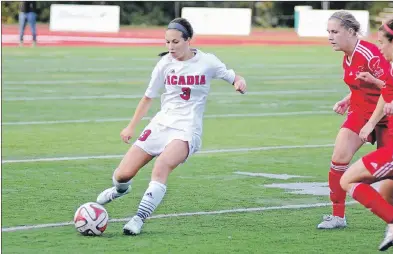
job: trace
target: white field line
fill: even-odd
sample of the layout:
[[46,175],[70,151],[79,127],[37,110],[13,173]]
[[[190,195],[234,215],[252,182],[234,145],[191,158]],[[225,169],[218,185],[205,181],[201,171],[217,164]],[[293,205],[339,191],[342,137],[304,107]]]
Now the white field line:
[[[83,96],[56,96],[34,97],[12,97],[8,98],[3,96],[2,101],[30,101],[53,100],[78,100],[101,99],[139,99],[143,97],[143,94],[133,95],[115,94],[110,95],[105,95]],[[263,91],[247,92],[246,94],[251,96],[268,95],[284,95],[311,94],[324,93],[322,94],[329,93],[344,93],[344,90],[332,89],[326,90],[318,89],[313,90],[291,90]],[[208,96],[235,96],[239,94],[230,92],[211,92]]]
[[[97,72],[101,73],[105,72],[109,73],[120,72],[124,73],[125,72],[149,71],[150,71],[154,68],[152,67],[147,67],[131,66],[129,67],[107,68],[103,67],[99,68],[84,68],[82,67],[77,69],[65,68],[54,68],[48,69],[26,70],[18,70],[16,66],[14,70],[14,68],[10,70],[6,69],[7,70],[3,70],[5,74],[12,73],[59,73],[57,72],[66,73],[82,73]],[[71,62],[70,65],[72,64]]]
[[[130,44],[138,43],[136,44],[145,43],[164,44],[164,40],[156,38],[137,38],[115,37],[98,37],[66,36],[44,35],[38,35],[37,38],[38,41],[48,43],[54,43],[66,41],[73,42],[90,42],[113,43],[117,43],[121,44],[123,43]],[[2,35],[2,43],[12,43],[19,42],[18,35]],[[27,42],[32,40],[32,35],[26,35],[24,40]]]
[[[117,122],[128,121],[132,118],[115,118],[93,119],[87,119],[65,120],[41,121],[37,121],[15,122],[2,122],[2,126],[9,125],[46,125],[55,124],[78,123],[94,123],[113,122]],[[243,114],[225,114],[209,115],[205,115],[204,118],[228,118],[251,117],[258,117],[281,116],[286,116],[309,115],[333,114],[332,111],[301,111],[297,112],[283,112],[265,113]],[[141,120],[150,120],[152,117],[145,117]]]
[[135,77],[130,78],[116,79],[109,79],[103,80],[105,79],[93,80],[89,79],[71,80],[32,80],[26,81],[28,80],[12,81],[8,81],[4,80],[2,85],[39,85],[50,84],[54,85],[67,84],[72,84],[93,83],[113,83],[130,82],[134,82],[139,79],[135,79]]
[[[32,63],[32,62],[39,63],[43,63],[41,62],[47,63],[50,61],[58,62],[62,64],[67,63],[74,64],[71,61],[75,60],[77,64],[83,61],[91,61],[95,63],[99,62],[114,61],[119,62],[124,64],[136,61],[149,62],[149,61],[156,62],[160,59],[158,56],[149,58],[145,57],[130,57],[126,56],[122,57],[118,56],[114,57],[95,57],[77,55],[76,57],[74,53],[66,52],[61,55],[57,55],[52,53],[54,58],[50,59],[51,57],[50,52],[45,55],[42,53],[34,58],[26,58],[30,54],[24,54],[18,55],[8,54],[2,55],[5,57],[4,62],[9,63],[17,63],[16,68],[19,64]],[[58,56],[60,56],[61,60],[58,59]],[[130,68],[134,67],[131,64]],[[83,67],[87,67],[84,64]],[[75,65],[72,66],[75,67]],[[63,68],[63,66],[60,67]]]
[[[133,76],[133,77],[118,79],[89,79],[67,80],[9,80],[4,80],[2,85],[30,85],[51,84],[69,84],[92,83],[104,83],[127,82],[134,82],[140,78],[147,78],[145,77],[137,77]],[[326,75],[281,75],[267,76],[263,75],[257,76],[246,76],[245,79],[258,80],[300,80],[298,79],[305,80],[309,80],[326,79],[330,78],[335,79],[339,79],[341,75],[337,74],[337,75],[330,74]]]
[[[23,64],[32,62],[43,63],[48,63],[48,61],[63,63],[71,63],[69,64],[79,63],[87,61],[92,62],[95,64],[101,62],[110,62],[123,63],[131,66],[129,67],[119,66],[119,68],[112,68],[115,70],[124,68],[123,69],[129,70],[133,68],[133,66],[129,64],[135,61],[142,61],[155,63],[161,58],[157,57],[132,57],[126,56],[104,57],[77,56],[69,51],[64,51],[57,53],[52,53],[54,52],[40,54],[39,57],[31,58],[27,59],[25,54],[18,52],[18,54],[12,53],[3,53],[3,62],[7,68],[8,63],[18,63],[17,67],[20,68]],[[322,69],[333,68],[340,71],[341,66],[337,64],[306,63],[290,63],[284,64],[262,63],[240,65],[236,62],[230,61],[225,61],[226,65],[231,66],[236,69],[272,69],[293,68],[297,69],[301,68],[314,69],[318,68]],[[28,68],[20,70],[23,71],[36,72]],[[113,70],[109,67],[101,66],[107,70]],[[50,71],[54,69],[41,69],[45,71],[48,70]],[[58,68],[64,69],[63,65]],[[215,50],[216,54],[220,50]],[[87,67],[84,64],[82,68]],[[152,70],[153,66],[148,69]],[[77,66],[73,65],[71,66],[75,67]],[[76,62],[72,61],[76,60]]]
[[310,63],[304,64],[273,64],[267,63],[265,64],[252,64],[243,66],[235,67],[238,68],[251,69],[255,68],[272,69],[291,68],[297,68],[295,69],[304,68],[311,69],[320,68],[324,69],[329,68],[335,68],[339,71],[341,67],[339,65],[335,64],[308,64]]
[[[67,68],[63,67],[42,69],[24,69],[19,66],[14,68],[8,68],[6,65],[2,72],[6,73],[40,73],[63,72],[79,73],[90,72],[125,72],[146,70],[147,71],[151,71],[153,67],[149,66],[144,67],[140,66],[116,67],[92,67],[86,68],[85,66],[81,66],[81,68],[75,68],[75,64],[73,68]],[[303,68],[307,69],[312,68],[312,69],[321,68],[325,69],[328,68],[334,68],[338,66],[333,64],[318,65],[302,64],[304,65],[290,64],[275,64],[271,65],[263,64],[258,65],[235,66],[237,67],[234,69],[258,69],[263,68],[264,70],[269,69],[297,68],[295,69]],[[152,61],[156,61],[159,59],[150,58],[146,58],[146,60]],[[96,60],[87,58],[83,61],[92,61],[96,62]],[[21,60],[20,59],[21,63],[25,63],[25,59]],[[3,61],[7,62],[11,60],[8,59]],[[134,59],[127,59],[128,62]],[[59,60],[60,63],[61,61],[64,65],[64,62]],[[116,60],[115,58],[110,60]],[[70,65],[74,64],[70,62]],[[99,58],[96,59],[99,61]],[[44,60],[47,61],[48,59]]]
[[[186,213],[182,213],[164,214],[152,216],[147,219],[157,219],[177,217],[197,216],[225,214],[238,213],[259,212],[277,210],[303,209],[308,208],[314,208],[330,206],[332,203],[315,203],[313,204],[294,205],[290,205],[267,207],[245,208],[232,209],[212,211],[190,212]],[[66,222],[45,224],[41,224],[21,226],[11,227],[2,228],[2,232],[11,232],[27,230],[44,228],[57,227],[69,226],[74,224],[72,221],[70,222]],[[132,217],[128,218],[116,219],[110,219],[108,223],[117,222],[125,222],[129,221]],[[355,201],[350,201],[345,203],[348,205],[358,203]]]
[[[333,147],[335,144],[321,144],[319,145],[300,145],[278,146],[257,147],[251,148],[244,148],[226,149],[222,149],[202,150],[196,153],[196,155],[201,154],[227,153],[245,152],[256,151],[263,151],[276,150],[291,149],[318,148]],[[2,160],[2,164],[17,163],[41,162],[65,161],[83,160],[94,159],[110,159],[121,158],[125,155],[98,155],[96,156],[88,156],[66,157],[60,157],[42,158],[24,159],[6,160]]]

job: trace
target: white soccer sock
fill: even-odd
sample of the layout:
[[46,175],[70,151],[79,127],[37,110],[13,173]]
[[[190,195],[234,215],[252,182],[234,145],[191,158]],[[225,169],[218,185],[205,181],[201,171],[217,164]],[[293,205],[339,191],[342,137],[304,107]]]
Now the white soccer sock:
[[119,183],[115,178],[115,173],[114,173],[112,178],[113,184],[116,188],[116,189],[119,193],[123,193],[124,192],[128,189],[131,184],[132,180],[130,180],[127,182],[123,183]]
[[160,183],[156,181],[150,181],[149,186],[145,192],[143,197],[140,203],[138,208],[137,215],[138,216],[143,220],[150,216],[162,200],[165,194],[166,190],[166,185]]

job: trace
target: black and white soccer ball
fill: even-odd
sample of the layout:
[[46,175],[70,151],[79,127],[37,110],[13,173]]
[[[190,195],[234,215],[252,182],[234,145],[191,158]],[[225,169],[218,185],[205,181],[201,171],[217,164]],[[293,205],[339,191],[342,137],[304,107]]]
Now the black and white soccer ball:
[[86,236],[98,236],[102,234],[106,230],[108,223],[108,214],[105,208],[101,205],[97,203],[93,202],[89,202],[80,206],[77,210],[74,216],[74,224],[77,231]]

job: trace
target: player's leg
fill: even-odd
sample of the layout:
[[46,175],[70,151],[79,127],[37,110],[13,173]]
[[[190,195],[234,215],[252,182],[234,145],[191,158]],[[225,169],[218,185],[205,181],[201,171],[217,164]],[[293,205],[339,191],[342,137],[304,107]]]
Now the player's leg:
[[341,179],[341,186],[356,200],[388,224],[388,228],[384,239],[379,248],[381,250],[385,250],[392,246],[393,236],[393,206],[376,191],[370,184],[385,178],[389,178],[393,177],[393,172],[392,151],[388,152],[384,152],[392,148],[385,147],[366,155],[351,166]]
[[117,169],[114,171],[112,179],[114,186],[105,190],[98,195],[97,199],[97,203],[102,205],[106,204],[115,199],[125,195],[131,190],[131,179],[136,175],[138,171],[150,161],[152,160],[153,156],[149,154],[138,146],[136,145],[132,145],[121,161]]
[[[379,250],[384,251],[393,246],[393,205],[388,202],[385,198],[372,187],[368,184],[379,180],[368,172],[363,163],[361,159],[358,162],[354,164],[354,170],[352,170],[352,166],[348,171],[343,177],[342,180],[343,188],[349,188],[349,192],[352,197],[376,215],[387,223],[387,228],[385,233],[385,237],[379,246]],[[390,164],[391,170],[383,177],[393,177],[393,164]],[[352,182],[349,185],[348,182]],[[349,173],[348,176],[346,174]]]
[[383,198],[389,202],[389,203],[393,205],[393,180],[387,179],[382,181],[380,186],[379,191]]
[[363,144],[357,133],[350,129],[346,128],[341,128],[336,138],[329,174],[328,180],[330,191],[330,199],[332,203],[332,215],[324,216],[323,221],[318,226],[319,229],[329,229],[346,227],[345,212],[345,206],[346,192],[340,187],[340,180],[345,171],[346,171],[351,160],[354,155]]
[[154,157],[160,153],[161,149],[159,145],[160,129],[156,124],[150,123],[143,131],[139,138],[133,144],[123,158],[113,175],[113,183],[114,187],[107,189],[100,194],[97,199],[97,202],[101,204],[105,204],[116,198],[123,196],[129,192],[131,188],[131,180],[144,165],[151,161]]
[[138,208],[137,215],[132,218],[124,227],[123,232],[128,235],[134,235],[139,234],[143,225],[145,219],[150,216],[161,202],[166,192],[166,183],[169,175],[177,166],[185,161],[189,154],[189,142],[177,139],[174,139],[167,145],[161,154],[160,154],[155,162],[152,173],[151,180],[148,187],[143,196]]
[[[393,205],[393,179],[383,180],[382,182],[379,190],[381,195],[391,204]],[[393,246],[393,224],[388,224],[388,225],[385,232],[385,237],[381,243],[379,247],[380,250],[383,251],[387,250],[388,248]]]
[[[381,196],[391,204],[393,205],[393,179],[382,180],[379,190]],[[391,224],[387,226],[385,233],[385,237],[379,247],[380,250],[386,250],[390,247],[391,247],[393,243],[391,239],[393,239],[393,225]]]
[[[385,126],[379,126],[377,125],[375,129],[377,143],[377,147],[380,148],[387,146],[387,145],[392,146],[393,140],[393,136],[389,131],[389,129]],[[380,186],[379,191],[382,196],[386,200],[391,204],[393,205],[393,180],[385,180],[383,181],[382,181]]]
[[[392,206],[393,204],[393,179],[387,179],[382,181],[379,190],[379,192],[384,199],[388,201]],[[390,247],[393,246],[393,225],[391,224],[387,226],[385,233],[385,237],[381,244],[380,243],[379,249],[382,251],[386,250]]]
[[386,228],[385,236],[383,240],[379,246],[379,250],[381,251],[385,251],[391,247],[393,246],[393,223],[391,223],[387,225],[387,230]]

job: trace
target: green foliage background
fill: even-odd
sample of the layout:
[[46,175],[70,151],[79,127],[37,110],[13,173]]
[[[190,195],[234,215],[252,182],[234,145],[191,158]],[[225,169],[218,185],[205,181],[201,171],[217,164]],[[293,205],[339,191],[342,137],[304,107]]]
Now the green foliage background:
[[[37,18],[38,22],[45,23],[49,22],[50,14],[50,4],[81,4],[88,5],[92,4],[97,5],[119,5],[121,9],[120,20],[121,25],[134,25],[157,26],[164,25],[177,16],[180,16],[182,7],[215,7],[238,8],[252,8],[253,12],[253,25],[264,27],[293,27],[294,19],[294,7],[298,5],[309,5],[316,9],[321,9],[321,1],[289,2],[207,2],[196,2],[192,1],[186,2],[128,2],[116,1],[112,2],[106,1],[49,1],[37,1]],[[370,10],[370,16],[375,16],[385,8],[388,7],[388,2],[365,2],[361,1],[347,2],[337,2],[331,1],[329,8],[333,9]],[[18,22],[18,11],[20,2],[11,1],[5,2],[1,2],[2,14],[2,23],[10,24]]]

